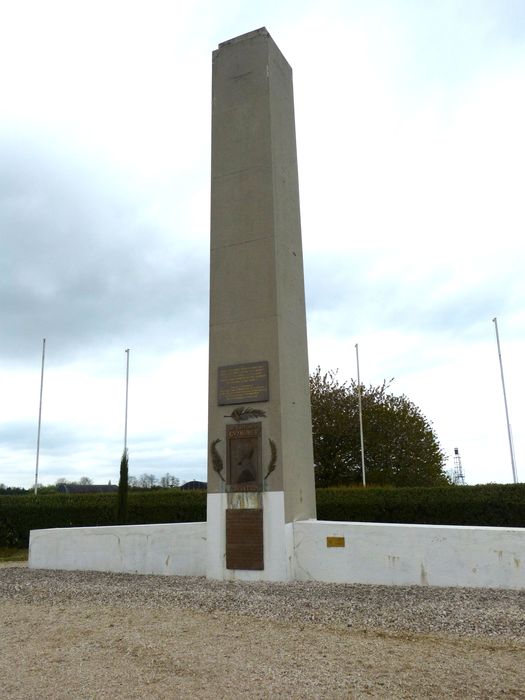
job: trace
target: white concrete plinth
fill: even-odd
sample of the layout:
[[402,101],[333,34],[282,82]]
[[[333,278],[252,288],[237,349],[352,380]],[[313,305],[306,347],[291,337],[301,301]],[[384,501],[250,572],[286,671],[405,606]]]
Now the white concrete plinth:
[[209,493],[207,499],[208,535],[207,550],[207,577],[212,579],[254,581],[258,580],[271,581],[290,581],[294,579],[293,566],[293,523],[285,523],[284,492],[266,492],[262,494],[264,551],[264,570],[256,571],[226,569],[226,533],[225,516],[228,505],[228,495],[224,493],[217,494]]
[[263,493],[264,521],[264,571],[228,571],[225,564],[225,526],[226,494],[208,494],[208,522],[170,524],[37,530],[30,533],[29,568],[103,571],[128,573],[205,576],[217,580],[270,581],[308,580],[328,582],[385,585],[428,585],[442,587],[480,587],[525,590],[525,529],[360,523],[308,520],[285,524],[283,493]]
[[[512,528],[389,524],[316,521],[294,522],[295,579],[331,582],[392,585],[427,585],[443,587],[480,587],[510,589],[525,589],[525,529]],[[344,547],[327,547],[327,537],[344,538]]]
[[200,576],[206,574],[206,522],[189,523],[67,528],[49,529],[30,531],[29,567],[39,569],[87,570],[108,572]]

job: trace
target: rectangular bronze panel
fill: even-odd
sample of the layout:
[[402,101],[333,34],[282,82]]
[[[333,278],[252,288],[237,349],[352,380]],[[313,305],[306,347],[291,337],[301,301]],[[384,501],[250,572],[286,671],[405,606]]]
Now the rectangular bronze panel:
[[326,546],[329,547],[345,547],[345,538],[340,536],[327,536],[326,541]]
[[263,520],[263,509],[226,509],[226,568],[244,570],[264,570]]
[[263,402],[269,400],[268,361],[257,362],[218,367],[218,405],[225,405],[246,403]]
[[261,422],[251,422],[243,424],[228,424],[226,428],[227,458],[226,482],[231,491],[257,491],[262,489],[262,474],[261,461],[262,445],[261,441],[262,427]]

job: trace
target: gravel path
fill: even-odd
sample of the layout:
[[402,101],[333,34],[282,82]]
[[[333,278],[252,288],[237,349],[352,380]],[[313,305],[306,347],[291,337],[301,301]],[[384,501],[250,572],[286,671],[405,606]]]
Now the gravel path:
[[0,568],[0,657],[3,661],[2,696],[13,700],[99,698],[276,698],[525,698],[525,592],[478,589],[442,589],[427,587],[394,587],[309,583],[275,584],[208,581],[204,578],[145,576],[100,573],[31,570],[21,565]]

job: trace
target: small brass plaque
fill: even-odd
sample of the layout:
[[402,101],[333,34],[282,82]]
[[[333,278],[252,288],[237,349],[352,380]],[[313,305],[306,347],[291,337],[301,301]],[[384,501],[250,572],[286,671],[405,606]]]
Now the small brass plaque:
[[326,539],[326,546],[329,547],[345,547],[345,538],[340,536],[328,536]]
[[268,361],[257,362],[218,367],[218,405],[226,405],[269,401]]

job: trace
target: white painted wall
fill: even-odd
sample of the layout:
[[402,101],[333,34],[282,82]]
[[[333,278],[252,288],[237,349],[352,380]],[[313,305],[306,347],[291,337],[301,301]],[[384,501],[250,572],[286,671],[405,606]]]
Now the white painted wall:
[[[264,518],[265,569],[261,571],[228,571],[225,566],[225,494],[208,494],[208,522],[148,525],[37,530],[30,533],[29,568],[101,571],[174,575],[196,575],[221,580],[272,581],[310,580],[341,583],[483,587],[525,590],[525,529],[336,522],[309,520],[286,524],[284,520],[284,497],[279,491],[263,494]],[[327,548],[327,537],[344,537],[344,547]]]
[[156,524],[118,526],[45,529],[30,531],[29,567],[41,569],[85,570],[129,573],[203,576],[206,572],[206,521],[196,523]]
[[207,578],[222,580],[235,580],[254,581],[258,580],[275,581],[293,581],[293,524],[285,524],[285,515],[284,492],[280,492],[266,492],[262,493],[263,517],[264,549],[264,571],[243,571],[226,569],[226,538],[225,513],[228,506],[228,495],[224,493],[218,494],[208,493],[207,500],[208,536]]
[[[508,589],[525,589],[525,529],[512,528],[467,527],[336,522],[312,520],[294,522],[295,564],[295,579],[310,580],[332,582],[393,585],[414,585],[484,587]],[[327,548],[327,537],[345,537],[345,547]]]

